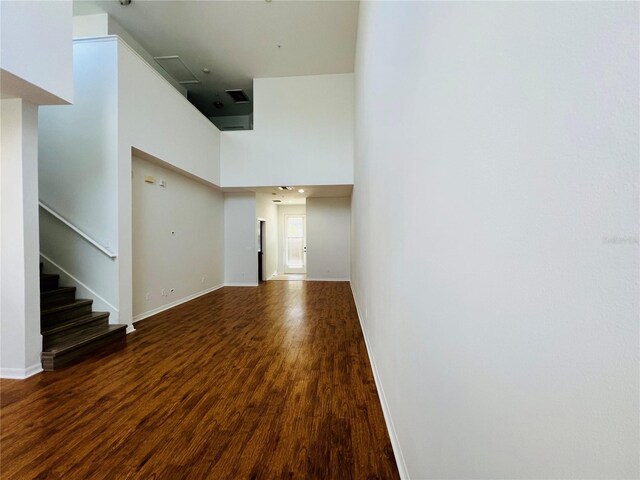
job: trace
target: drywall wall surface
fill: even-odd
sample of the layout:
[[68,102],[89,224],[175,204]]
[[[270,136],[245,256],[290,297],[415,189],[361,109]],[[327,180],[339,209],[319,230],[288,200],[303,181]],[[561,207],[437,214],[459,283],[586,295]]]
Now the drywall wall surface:
[[109,35],[109,16],[107,13],[73,16],[72,20],[73,30],[73,38],[104,36]]
[[253,89],[254,99],[254,131],[222,132],[221,157],[222,186],[229,187],[287,185],[328,185],[353,183],[353,74],[348,74],[254,79]]
[[286,248],[285,225],[285,215],[306,215],[306,205],[278,205],[278,262],[277,273],[280,274],[284,273],[285,269]]
[[[639,239],[638,3],[493,2],[363,2],[360,7],[356,70],[356,150],[353,198],[352,282],[401,469],[415,479],[576,478],[639,478],[638,331]],[[400,84],[412,99],[399,105],[397,97],[386,95]]]
[[[12,83],[11,87],[15,89],[14,95],[26,98],[25,95],[35,95],[30,100],[38,99],[38,103],[53,104],[65,104],[73,101],[72,53],[72,1],[9,1],[3,0],[0,4],[0,67],[3,72],[3,95],[5,87],[4,82]],[[20,81],[27,83],[20,86]],[[5,78],[5,72],[10,73]]]
[[77,40],[73,43],[75,96],[74,105],[41,107],[39,114],[39,200],[117,257],[110,258],[44,209],[40,209],[40,250],[47,262],[47,267],[55,266],[69,284],[84,292],[92,292],[91,298],[102,308],[107,304],[111,323],[118,323],[120,317],[118,286],[119,262],[118,188],[117,147],[118,138],[117,79],[117,42],[114,37],[90,40]]
[[74,67],[75,101],[72,106],[48,106],[40,108],[39,123],[39,192],[40,200],[106,248],[117,251],[118,236],[117,219],[117,124],[118,120],[117,89],[117,44],[115,38],[107,38],[100,40],[74,42]]
[[223,234],[224,208],[222,192],[215,188],[196,181],[159,165],[134,157],[133,162],[132,194],[133,198],[133,319],[137,320],[165,308],[221,286],[224,281],[224,238]]
[[107,31],[109,35],[116,35],[130,47],[152,68],[178,91],[182,96],[187,97],[187,89],[181,85],[172,77],[156,62],[151,53],[146,49],[127,31],[117,22],[111,17],[107,15],[108,19]]
[[2,139],[0,150],[0,347],[0,378],[25,378],[42,370],[40,362],[42,343],[40,332],[40,308],[38,254],[38,196],[37,145],[37,107],[21,99],[3,99],[0,103],[0,135]]
[[255,193],[249,192],[247,193],[224,193],[224,241],[225,263],[225,285],[234,286],[257,286],[258,265],[256,219],[256,200]]
[[350,246],[351,224],[350,214],[351,198],[306,198],[307,254],[307,280],[325,280],[348,281],[350,277]]
[[167,82],[140,56],[125,43],[118,41],[118,102],[120,129],[120,145],[134,147],[201,179],[216,185],[220,184],[220,164],[219,160],[220,140],[220,131]]
[[265,221],[263,245],[265,259],[264,260],[264,272],[266,280],[277,272],[278,258],[278,206],[272,202],[273,195],[262,193],[256,193],[256,212],[257,218]]
[[120,318],[125,319],[133,318],[133,283],[132,232],[131,161],[133,148],[145,158],[151,158],[180,173],[213,185],[219,185],[219,131],[191,104],[139,55],[125,43],[118,39],[118,191],[119,213],[119,286]]

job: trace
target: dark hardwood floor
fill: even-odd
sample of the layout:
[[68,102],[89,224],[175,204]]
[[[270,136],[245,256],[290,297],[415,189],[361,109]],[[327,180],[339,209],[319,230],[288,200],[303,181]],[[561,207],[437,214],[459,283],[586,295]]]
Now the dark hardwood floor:
[[125,348],[58,371],[42,373],[23,381],[1,380],[0,473],[1,479],[269,479],[273,478],[346,479],[394,479],[398,474],[350,289],[347,282],[266,282],[257,287],[227,287],[138,323]]

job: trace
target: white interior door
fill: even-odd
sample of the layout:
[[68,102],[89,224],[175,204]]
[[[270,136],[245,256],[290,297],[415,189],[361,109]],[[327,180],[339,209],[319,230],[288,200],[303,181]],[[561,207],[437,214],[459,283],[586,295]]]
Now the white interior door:
[[306,215],[298,215],[290,214],[285,216],[285,246],[284,273],[289,273],[306,274]]

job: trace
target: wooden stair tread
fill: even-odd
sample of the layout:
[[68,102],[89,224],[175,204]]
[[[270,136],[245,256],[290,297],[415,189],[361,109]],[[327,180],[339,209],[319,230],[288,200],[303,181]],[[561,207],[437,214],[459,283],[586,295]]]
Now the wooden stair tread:
[[126,346],[126,324],[109,324],[109,312],[92,312],[93,299],[76,299],[76,287],[60,286],[60,275],[42,273],[43,266],[41,262],[40,267],[40,323],[43,347],[41,356],[42,366],[45,371],[52,371],[80,361],[89,356],[99,356]]
[[54,324],[54,325],[42,330],[41,333],[43,335],[50,335],[54,333],[57,333],[77,327],[79,327],[85,324],[90,323],[102,318],[108,319],[109,315],[109,312],[92,312],[89,314],[84,316],[73,318],[67,321]]
[[126,333],[127,324],[108,324],[80,330],[60,339],[46,350],[42,352],[42,357],[50,357],[64,354],[89,344],[97,340],[111,335],[122,330],[123,335]]
[[76,288],[77,287],[58,287],[60,288],[44,291],[43,290],[40,294],[42,300],[43,299],[61,294],[74,292],[75,294]]
[[79,307],[88,305],[92,305],[93,300],[89,299],[77,299],[72,303],[67,304],[54,306],[45,310],[41,310],[41,316],[49,315],[55,313],[61,312],[67,310],[71,310]]

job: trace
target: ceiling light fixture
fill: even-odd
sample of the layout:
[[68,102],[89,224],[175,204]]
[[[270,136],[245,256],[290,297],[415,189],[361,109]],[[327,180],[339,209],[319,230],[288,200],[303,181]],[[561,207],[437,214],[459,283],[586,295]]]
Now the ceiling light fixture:
[[293,190],[293,187],[289,186],[279,186],[278,189],[284,191],[289,191]]
[[303,189],[299,189],[298,191],[299,193],[303,193],[306,191]]
[[202,69],[202,72],[206,74],[209,74],[210,72],[210,70],[209,69],[205,67],[205,68]]

